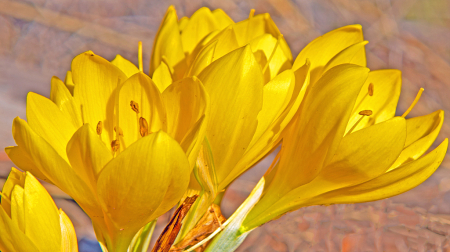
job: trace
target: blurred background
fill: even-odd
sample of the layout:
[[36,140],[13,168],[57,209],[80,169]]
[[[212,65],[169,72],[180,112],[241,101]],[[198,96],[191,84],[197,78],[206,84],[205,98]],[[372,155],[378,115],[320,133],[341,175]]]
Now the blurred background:
[[[118,53],[137,64],[137,43],[142,40],[144,47],[144,69],[148,69],[153,39],[168,6],[174,4],[180,17],[189,16],[200,7],[205,6],[211,9],[221,8],[236,22],[247,18],[251,8],[256,10],[256,14],[269,12],[289,44],[295,57],[306,44],[318,36],[338,27],[357,23],[363,26],[365,39],[370,43],[366,46],[368,65],[371,69],[395,68],[403,71],[403,85],[398,110],[401,115],[413,100],[420,87],[425,88],[425,93],[409,116],[415,116],[428,114],[438,109],[450,110],[450,0],[337,0],[333,1],[323,0],[212,0],[208,1],[192,0],[158,1],[140,0],[0,0],[0,146],[0,189],[12,165],[2,148],[15,145],[11,132],[12,119],[17,116],[25,119],[26,95],[30,90],[49,97],[51,77],[55,75],[62,79],[70,68],[72,58],[83,51],[90,50],[111,61]],[[447,157],[434,175],[420,186],[406,193],[389,199],[363,204],[308,207],[286,215],[259,228],[250,234],[238,251],[450,251],[450,161]],[[77,231],[80,251],[100,251],[89,219],[78,206],[63,193],[53,186],[46,184],[47,189],[54,195],[57,205],[69,215]],[[227,217],[239,206],[268,167],[273,155],[239,178],[226,193],[222,212]],[[436,143],[450,136],[449,119],[448,115]],[[168,214],[159,218],[154,240],[170,217]]]

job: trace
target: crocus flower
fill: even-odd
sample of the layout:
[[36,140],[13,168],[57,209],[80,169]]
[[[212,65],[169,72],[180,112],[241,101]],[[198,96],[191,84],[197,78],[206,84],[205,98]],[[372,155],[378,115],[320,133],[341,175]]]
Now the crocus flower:
[[[29,93],[27,100],[27,122],[17,117],[13,123],[13,136],[18,146],[5,148],[13,162],[21,168],[32,173],[37,177],[56,185],[72,197],[92,219],[98,240],[111,251],[124,251],[137,231],[146,224],[166,212],[178,202],[183,195],[188,185],[190,172],[193,168],[200,144],[196,138],[203,139],[207,104],[207,96],[198,78],[185,78],[175,82],[161,94],[156,84],[147,76],[128,61],[119,56],[111,63],[90,51],[77,55],[72,63],[72,69],[64,83],[57,78],[53,77],[50,100],[35,93]],[[73,95],[69,88],[73,88]]]
[[57,208],[51,197],[45,189],[31,173],[27,172],[21,172],[13,167],[4,185],[1,193],[0,218],[0,250],[4,252],[25,251],[45,251],[78,252],[77,240],[74,228],[69,218],[62,210]]
[[402,193],[418,185],[428,178],[437,168],[444,158],[448,143],[447,139],[434,150],[423,156],[437,137],[443,122],[443,111],[437,111],[428,115],[405,120],[404,118],[413,106],[402,116],[394,116],[400,92],[401,81],[400,72],[396,70],[382,70],[369,72],[367,68],[350,64],[343,64],[331,68],[311,87],[302,104],[298,115],[284,135],[282,149],[278,157],[264,177],[266,183],[262,197],[246,218],[240,229],[245,232],[252,229],[287,212],[303,207],[317,204],[356,203],[378,200]]

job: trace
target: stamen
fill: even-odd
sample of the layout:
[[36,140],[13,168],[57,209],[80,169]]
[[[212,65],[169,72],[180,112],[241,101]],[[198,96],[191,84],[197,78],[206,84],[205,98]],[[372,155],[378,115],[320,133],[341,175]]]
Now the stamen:
[[266,69],[268,68],[269,64],[273,57],[279,45],[280,41],[283,36],[282,34],[280,35],[279,35],[276,43],[273,50],[264,67],[262,72],[265,73]]
[[138,43],[138,53],[139,69],[142,73],[143,71],[143,67],[142,52],[142,43],[140,40]]
[[118,139],[114,140],[111,142],[111,147],[113,152],[117,152],[118,151],[120,147],[120,143]]
[[131,101],[130,103],[131,109],[137,113],[139,113],[139,106],[137,102]]
[[148,124],[145,118],[141,117],[139,119],[140,131],[140,135],[143,137],[148,135]]
[[421,88],[420,89],[413,102],[410,106],[404,113],[401,117],[406,117],[411,111],[417,103],[419,100],[424,90],[425,89]]
[[362,110],[364,111],[360,111],[359,114],[359,115],[368,116],[372,115],[372,110]]
[[374,88],[374,87],[373,83],[370,83],[368,88],[368,92],[369,96],[373,96]]
[[[122,136],[123,138],[123,132],[121,128],[119,126],[118,136]],[[115,125],[114,130],[117,134],[117,132],[116,127]]]
[[255,9],[251,9],[249,15],[249,19],[252,19],[255,13]]
[[100,135],[102,134],[102,121],[99,121],[97,125],[96,130],[97,134]]
[[362,120],[365,116],[369,116],[373,114],[372,110],[364,110],[359,112],[359,115],[361,115],[360,119],[356,122],[348,132],[347,134],[349,134],[353,132],[353,131]]

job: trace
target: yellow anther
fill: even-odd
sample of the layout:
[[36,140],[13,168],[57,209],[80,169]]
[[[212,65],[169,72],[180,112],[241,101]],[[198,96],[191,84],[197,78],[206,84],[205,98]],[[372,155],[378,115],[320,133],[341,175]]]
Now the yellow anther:
[[117,134],[118,132],[119,137],[120,136],[123,136],[123,132],[121,128],[119,126],[119,131],[117,132],[117,130],[116,129],[118,128],[114,127],[114,130]]
[[424,90],[425,89],[421,88],[420,89],[413,102],[410,106],[404,113],[402,116],[402,117],[406,117],[414,107],[416,105],[420,98]]
[[368,92],[369,96],[373,96],[374,91],[374,87],[373,83],[370,83],[368,88]]
[[142,73],[143,71],[143,67],[142,52],[142,43],[140,40],[138,43],[138,55],[139,69]]
[[139,113],[139,106],[137,102],[131,101],[130,103],[131,109],[137,113]]
[[97,134],[100,135],[102,134],[102,121],[99,121],[97,125],[96,130]]
[[120,143],[119,140],[113,140],[111,143],[111,148],[113,152],[114,152],[118,151],[120,147]]
[[368,116],[372,115],[372,110],[363,110],[359,112],[359,115]]
[[145,118],[141,117],[139,119],[140,131],[140,135],[143,137],[148,135],[149,134],[148,131],[148,124]]

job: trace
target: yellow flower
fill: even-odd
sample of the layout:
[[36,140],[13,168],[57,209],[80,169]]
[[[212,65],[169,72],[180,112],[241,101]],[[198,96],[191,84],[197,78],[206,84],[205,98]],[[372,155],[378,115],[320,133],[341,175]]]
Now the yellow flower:
[[321,204],[354,203],[378,200],[400,194],[418,185],[428,178],[437,168],[444,158],[448,143],[447,139],[438,147],[426,155],[422,156],[435,140],[442,126],[443,120],[443,111],[437,111],[428,115],[405,120],[404,118],[413,106],[401,117],[395,117],[395,111],[400,92],[401,81],[400,72],[396,70],[382,70],[369,72],[367,68],[350,64],[342,64],[329,69],[309,90],[301,106],[299,113],[284,135],[282,150],[265,176],[265,186],[262,197],[246,218],[242,226],[242,231],[248,231],[287,212],[306,206]]
[[4,185],[1,193],[0,218],[0,250],[4,252],[25,251],[55,251],[74,252],[78,251],[77,240],[74,228],[69,218],[62,210],[57,208],[51,197],[45,189],[31,173],[27,172],[21,172],[13,167]]
[[29,93],[27,100],[27,122],[19,118],[15,119],[13,125],[13,136],[18,146],[5,148],[13,162],[21,168],[31,172],[37,177],[56,185],[72,197],[92,219],[98,240],[111,251],[122,251],[126,249],[136,232],[144,225],[166,212],[178,202],[183,195],[188,185],[190,172],[194,165],[206,128],[207,96],[198,78],[188,77],[175,82],[162,93],[154,82],[131,63],[119,56],[111,63],[89,51],[76,56],[72,63],[72,71],[68,73],[65,83],[53,77],[50,100],[34,93]]

